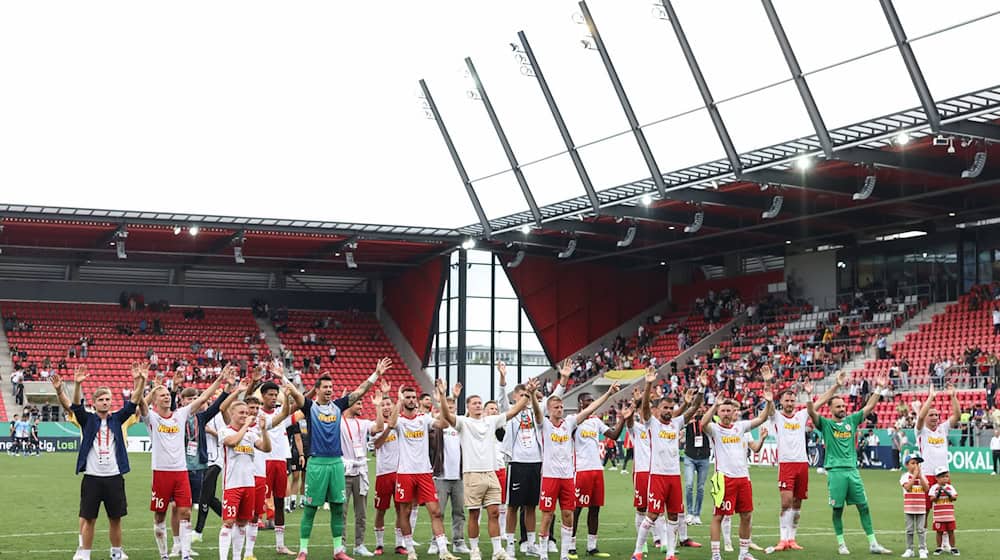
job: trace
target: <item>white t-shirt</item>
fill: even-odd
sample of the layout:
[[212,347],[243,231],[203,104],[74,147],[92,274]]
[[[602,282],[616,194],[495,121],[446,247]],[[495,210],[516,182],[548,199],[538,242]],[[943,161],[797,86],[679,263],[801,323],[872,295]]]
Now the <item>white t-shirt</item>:
[[989,448],[992,450],[997,451],[995,450],[1000,450],[1000,436],[992,436],[990,440]]
[[539,437],[538,427],[532,412],[528,410],[523,410],[508,423],[508,429],[511,433],[507,437],[513,438],[511,462],[526,463],[538,463],[542,461],[541,444]]
[[808,462],[806,446],[806,423],[809,417],[807,409],[802,409],[787,417],[783,412],[777,411],[769,418],[773,426],[773,432],[777,441],[777,457],[779,463],[801,463]]
[[651,444],[648,426],[637,420],[630,429],[630,436],[633,447],[634,468],[634,472],[649,472],[651,463]]
[[474,472],[492,472],[498,469],[497,450],[495,431],[505,424],[505,415],[493,415],[475,419],[465,416],[458,416],[455,429],[458,431],[463,459],[462,466],[463,473]]
[[649,435],[651,443],[651,474],[664,475],[680,475],[680,450],[679,445],[680,437],[683,432],[685,423],[683,415],[673,418],[669,422],[665,423],[652,414],[648,423]]
[[[267,460],[284,461],[291,458],[291,450],[289,441],[286,430],[292,423],[291,418],[287,417],[277,425],[273,425],[273,420],[271,423],[272,427],[268,433],[271,444],[271,451],[267,454]],[[269,417],[273,418],[281,409],[277,407],[270,412],[268,412],[262,408],[260,409]]]
[[[225,453],[222,443],[222,438],[218,437],[206,432],[207,453],[210,465],[215,465],[221,468],[224,466],[225,458]],[[222,430],[227,426],[221,412],[211,419],[208,424],[217,434],[221,434]]]
[[152,444],[152,467],[154,471],[187,471],[187,466],[185,452],[185,437],[184,430],[190,411],[190,406],[178,408],[166,417],[160,416],[155,410],[151,409],[146,417],[146,421]]
[[462,454],[460,438],[459,434],[455,428],[448,426],[442,429],[443,435],[443,458],[442,473],[438,478],[445,480],[456,480],[461,479],[462,465]]
[[368,438],[373,422],[365,419],[351,418],[342,418],[340,431],[345,475],[350,476],[358,476],[362,469],[366,470],[367,460],[367,448]]
[[395,428],[396,434],[399,439],[399,457],[397,474],[423,474],[432,473],[432,468],[429,457],[429,437],[428,433],[435,420],[430,415],[420,414],[412,418],[400,415]]
[[120,474],[116,456],[116,436],[108,426],[107,419],[99,419],[99,427],[93,444],[87,456],[84,474],[99,477],[108,477]]
[[[262,453],[257,452],[255,445],[259,437],[253,429],[248,429],[239,443],[233,447],[222,446],[225,448],[223,472],[224,480],[224,489],[255,487],[255,456]],[[240,431],[230,426],[225,426],[219,433],[220,442],[228,437]]]
[[396,432],[393,428],[385,438],[381,446],[376,449],[376,476],[387,474],[396,473],[399,463],[399,440]]
[[742,435],[749,429],[750,421],[737,421],[731,427],[727,428],[713,422],[709,424],[711,431],[711,437],[716,458],[716,470],[731,478],[738,478],[749,477],[749,473],[746,452]]
[[598,417],[590,417],[579,424],[574,434],[574,440],[576,456],[576,468],[577,472],[597,470],[603,470],[600,453],[601,447],[600,436],[610,429]]
[[929,429],[926,423],[918,433],[917,436],[920,453],[924,460],[924,464],[922,470],[927,473],[934,473],[939,466],[948,467],[948,436],[950,429],[950,418],[940,422],[935,430]]
[[544,418],[541,425],[543,458],[542,465],[542,474],[543,478],[573,479],[575,475],[574,462],[574,442],[573,431],[576,426],[576,415],[563,419],[557,427],[550,419]]
[[992,312],[992,321],[994,325],[999,324],[1000,324],[1000,310],[994,309]]

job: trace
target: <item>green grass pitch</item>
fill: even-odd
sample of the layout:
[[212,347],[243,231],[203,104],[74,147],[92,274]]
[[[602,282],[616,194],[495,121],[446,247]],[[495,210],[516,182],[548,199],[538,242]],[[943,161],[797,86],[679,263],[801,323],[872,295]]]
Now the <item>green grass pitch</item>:
[[[0,457],[0,558],[70,559],[77,545],[79,477],[72,474],[75,454],[57,453],[34,457]],[[956,540],[964,558],[1000,558],[1000,477],[957,473],[954,481],[961,497],[957,503],[958,530]],[[133,560],[157,558],[151,529],[153,516],[148,510],[151,474],[149,454],[131,455],[133,472],[126,476],[130,511],[124,523],[124,548]],[[606,471],[607,504],[602,513],[599,547],[619,559],[628,559],[635,539],[631,478],[616,471]],[[803,508],[798,542],[807,550],[774,553],[771,558],[794,558],[798,560],[828,559],[837,555],[826,497],[825,477],[812,470],[810,495]],[[863,472],[879,540],[897,556],[902,552],[904,540],[899,473],[877,470]],[[777,538],[778,494],[776,490],[776,469],[755,467],[752,472],[755,502],[754,541],[763,546],[774,545]],[[319,511],[310,546],[311,558],[330,558],[332,550],[327,512]],[[849,508],[845,514],[846,541],[854,556],[869,557],[855,508]],[[203,542],[194,546],[203,558],[217,558],[218,518],[211,514]],[[690,536],[706,545],[703,549],[680,549],[679,558],[709,558],[707,525],[690,527]],[[108,558],[107,526],[102,514],[95,540],[94,560]],[[261,531],[256,553],[259,559],[275,558],[273,532]],[[425,545],[419,550],[424,558],[429,537],[429,522],[425,513],[421,513],[416,538]],[[297,549],[299,511],[288,516],[288,546]],[[369,548],[374,548],[371,503],[369,499],[369,534],[364,538]],[[490,551],[484,524],[481,547],[487,559]],[[353,543],[353,522],[347,523],[348,543]],[[701,514],[706,523],[711,515],[708,504]],[[724,553],[723,557],[735,559],[738,553]],[[585,537],[580,535],[578,541],[582,550]],[[450,529],[447,511],[445,527]],[[392,544],[391,531],[386,538]],[[661,558],[658,552],[649,557]]]

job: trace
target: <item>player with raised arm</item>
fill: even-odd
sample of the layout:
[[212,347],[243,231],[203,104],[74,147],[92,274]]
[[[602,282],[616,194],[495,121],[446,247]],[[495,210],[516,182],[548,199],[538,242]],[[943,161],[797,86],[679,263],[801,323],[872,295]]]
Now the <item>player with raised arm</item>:
[[81,541],[77,556],[85,560],[90,560],[97,516],[103,502],[108,518],[112,560],[123,559],[122,542],[122,518],[127,515],[127,502],[124,479],[130,468],[122,424],[136,413],[137,406],[141,401],[145,378],[145,370],[136,367],[132,368],[134,386],[131,400],[125,402],[119,410],[111,412],[112,394],[108,387],[99,387],[93,392],[92,400],[95,412],[90,414],[81,403],[82,385],[87,376],[85,367],[79,366],[74,373],[75,389],[72,403],[62,391],[62,380],[58,374],[52,375],[50,379],[63,410],[73,415],[81,430],[81,439],[75,472],[84,474],[81,484],[79,514],[81,521]]
[[[381,556],[384,552],[385,513],[393,504],[393,496],[395,492],[396,476],[399,460],[399,440],[395,432],[395,424],[390,422],[395,405],[388,396],[391,386],[387,381],[383,380],[380,387],[371,398],[377,417],[375,430],[378,434],[373,441],[376,458],[376,472],[374,504],[375,510],[374,531],[376,539],[375,556]],[[399,504],[396,502],[395,553],[404,555],[406,552],[399,523]]]
[[652,389],[657,377],[655,367],[647,368],[644,387],[637,424],[644,424],[647,428],[651,447],[650,452],[651,457],[647,495],[647,513],[639,526],[633,560],[642,560],[647,537],[661,514],[666,513],[667,517],[665,536],[666,560],[676,560],[676,538],[678,526],[678,517],[683,511],[683,490],[681,485],[680,450],[679,443],[684,427],[701,405],[708,379],[705,375],[699,377],[700,389],[688,389],[684,396],[684,403],[676,409],[674,399],[670,397],[660,398],[655,404],[655,411],[651,402]]
[[[762,395],[766,403],[765,408],[751,421],[737,421],[740,405],[732,399],[717,399],[704,415],[701,422],[701,430],[711,439],[715,453],[715,462],[716,475],[713,479],[713,492],[716,505],[710,530],[712,560],[721,560],[720,541],[723,517],[739,513],[740,517],[739,536],[739,560],[754,560],[749,552],[753,506],[752,487],[749,475],[747,454],[744,447],[743,434],[764,424],[773,411],[773,395],[768,385]],[[718,423],[712,421],[717,411],[719,418]]]
[[[269,453],[272,448],[268,429],[253,429],[262,424],[264,420],[250,414],[250,407],[244,402],[235,402],[229,408],[230,423],[220,431],[218,436],[223,446],[225,455],[224,461],[222,514],[222,524],[219,535],[219,560],[227,560],[231,548],[234,560],[241,560],[240,553],[243,549],[243,539],[247,537],[246,526],[250,523],[255,523],[255,518],[257,493],[255,487],[255,469],[254,456],[258,453]],[[234,522],[238,528],[234,533],[233,529]],[[244,558],[253,558],[252,553]]]
[[[805,408],[795,411],[798,393],[796,389],[786,389],[778,395],[780,407],[770,418],[777,444],[778,484],[781,503],[781,511],[779,517],[779,541],[774,550],[779,551],[789,549],[801,551],[802,547],[795,541],[802,503],[808,496],[809,470],[806,443],[808,412]],[[769,366],[763,366],[762,371],[767,381],[774,375]]]
[[[822,436],[825,447],[824,469],[826,469],[830,504],[833,509],[833,524],[838,544],[838,552],[842,555],[850,554],[845,542],[843,530],[843,513],[845,505],[856,505],[860,516],[861,523],[869,542],[869,551],[874,554],[890,554],[891,551],[878,544],[874,531],[865,488],[859,473],[856,442],[859,427],[867,416],[873,411],[888,383],[886,376],[876,379],[876,388],[862,409],[848,416],[846,400],[836,394],[838,389],[846,386],[849,380],[845,371],[837,375],[836,381],[815,403],[810,396],[811,386],[805,387],[808,396],[807,410],[815,428]],[[827,418],[818,414],[817,409],[828,402],[832,418]]]
[[[482,398],[476,394],[467,398],[467,416],[455,416],[447,406],[441,408],[441,415],[459,434],[461,450],[464,493],[464,507],[468,509],[468,533],[470,540],[470,560],[482,560],[479,545],[479,511],[485,507],[488,517],[488,531],[492,547],[492,560],[507,560],[500,536],[499,510],[502,494],[499,480],[496,475],[497,430],[527,406],[530,399],[526,394],[507,413],[485,416]],[[534,392],[537,388],[536,380],[531,380],[526,386],[527,392]]]
[[[949,435],[950,430],[959,426],[961,408],[953,385],[948,385],[946,394],[950,397],[951,413],[949,417],[942,422],[940,411],[932,405],[936,395],[934,385],[930,383],[927,396],[918,413],[915,430],[920,456],[924,459],[923,471],[927,473],[928,488],[937,483],[934,473],[940,468],[949,469],[948,461]],[[929,513],[932,503],[929,493],[926,502],[926,507]]]
[[[274,361],[271,365],[272,380],[264,382],[260,389],[262,417],[267,418],[271,450],[263,454],[265,458],[266,487],[267,493],[274,501],[274,524],[276,553],[280,555],[295,555],[285,544],[285,511],[283,504],[288,487],[287,460],[292,457],[290,443],[285,432],[292,423],[292,416],[297,408],[296,401],[290,394],[297,391],[294,385],[283,376],[283,368],[280,361]],[[278,397],[284,391],[284,406],[278,406]]]
[[[584,417],[574,432],[574,439],[576,467],[576,479],[575,483],[577,500],[573,526],[574,542],[583,507],[587,507],[587,527],[588,531],[586,547],[587,555],[606,559],[610,554],[600,552],[597,546],[600,510],[604,506],[605,494],[604,470],[601,460],[601,437],[616,441],[625,425],[625,416],[620,414],[614,427],[609,427],[599,418],[595,416]],[[578,396],[578,410],[586,409],[595,400],[588,392]],[[569,555],[576,555],[575,541]]]
[[447,394],[443,380],[439,378],[434,386],[438,403],[439,415],[419,414],[416,390],[411,387],[400,387],[397,404],[388,423],[394,425],[399,443],[399,461],[396,477],[395,500],[399,506],[398,521],[401,527],[408,560],[416,560],[418,557],[414,547],[410,516],[414,503],[425,506],[430,516],[434,541],[438,547],[438,555],[441,560],[458,560],[447,549],[448,540],[444,532],[442,516],[434,483],[429,455],[429,431],[431,427],[441,429],[448,425],[440,412],[446,405]]
[[300,527],[300,544],[298,560],[306,560],[309,542],[317,509],[327,501],[330,505],[332,534],[336,560],[350,560],[349,556],[342,550],[344,521],[343,507],[346,500],[345,483],[345,473],[340,431],[343,412],[364,396],[368,391],[392,365],[390,358],[382,358],[369,378],[362,382],[356,390],[333,401],[333,380],[328,374],[321,375],[317,381],[316,401],[308,400],[297,391],[289,393],[306,418],[310,457],[306,469],[305,507]]
[[[535,419],[539,418],[543,453],[540,507],[543,513],[541,527],[540,543],[546,543],[548,539],[548,529],[553,519],[556,506],[559,505],[561,516],[561,560],[567,560],[570,556],[573,545],[572,529],[573,517],[576,506],[575,468],[574,463],[575,456],[573,431],[615,393],[620,389],[619,383],[614,383],[607,392],[597,399],[590,402],[589,406],[576,415],[567,418],[563,417],[564,406],[561,397],[551,396],[547,399],[548,418],[544,418],[535,392],[529,392]],[[538,555],[547,558],[547,549],[538,549]]]
[[228,365],[209,387],[188,404],[171,411],[171,396],[169,390],[161,385],[154,387],[146,397],[149,410],[145,420],[151,439],[153,478],[150,510],[154,512],[154,536],[161,560],[168,559],[168,551],[165,520],[168,505],[173,501],[180,519],[181,556],[183,560],[190,560],[192,528],[190,520],[192,501],[191,490],[188,477],[185,444],[185,428],[188,417],[200,410],[202,406],[218,389],[223,381],[231,384],[236,370],[235,366]]

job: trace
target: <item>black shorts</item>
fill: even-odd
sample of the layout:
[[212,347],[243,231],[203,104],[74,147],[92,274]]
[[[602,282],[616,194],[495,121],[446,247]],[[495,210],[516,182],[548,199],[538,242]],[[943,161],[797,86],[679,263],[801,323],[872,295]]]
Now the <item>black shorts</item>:
[[517,506],[538,507],[541,487],[541,463],[508,463],[507,480],[508,487],[507,494],[509,506]]
[[287,460],[287,469],[289,473],[296,472],[302,472],[305,470],[304,467],[300,466],[298,457],[294,456]]
[[127,515],[127,500],[123,475],[103,477],[84,475],[81,484],[80,506],[79,517],[86,519],[97,519],[102,502],[108,517],[112,519],[120,518]]

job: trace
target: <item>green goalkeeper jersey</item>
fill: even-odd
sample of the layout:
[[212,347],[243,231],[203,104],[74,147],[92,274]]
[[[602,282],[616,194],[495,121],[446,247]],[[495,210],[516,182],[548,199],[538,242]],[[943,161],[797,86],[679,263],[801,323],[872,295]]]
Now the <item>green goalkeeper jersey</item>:
[[820,417],[817,427],[822,435],[825,447],[825,454],[824,467],[828,469],[833,468],[857,468],[858,461],[856,443],[858,427],[864,419],[862,411],[858,411],[839,421],[830,418]]

